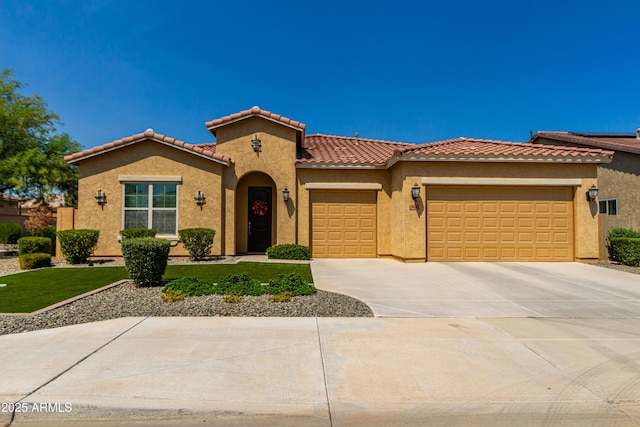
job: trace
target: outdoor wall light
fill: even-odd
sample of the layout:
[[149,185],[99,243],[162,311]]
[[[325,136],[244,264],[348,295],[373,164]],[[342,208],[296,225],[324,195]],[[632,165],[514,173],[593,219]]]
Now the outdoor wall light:
[[290,192],[286,186],[285,188],[282,192],[283,197],[283,201],[288,204]]
[[588,201],[595,201],[598,195],[599,190],[595,185],[592,185],[586,193],[587,202]]
[[100,189],[99,189],[96,194],[95,198],[97,202],[98,205],[101,206],[102,209],[104,209],[104,206],[107,202],[107,197],[105,193]]
[[416,183],[415,182],[411,189],[411,194],[414,201],[418,201],[416,200],[419,198],[420,192],[420,186]]
[[206,199],[204,195],[201,191],[198,191],[195,196],[194,198],[196,202],[196,203],[202,210],[202,206],[205,204],[206,204]]
[[252,141],[252,147],[253,151],[257,153],[261,151],[261,141],[258,137],[257,134]]

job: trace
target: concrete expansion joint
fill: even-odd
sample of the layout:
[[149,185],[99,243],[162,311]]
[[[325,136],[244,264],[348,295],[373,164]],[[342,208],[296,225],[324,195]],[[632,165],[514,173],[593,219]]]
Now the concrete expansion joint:
[[327,373],[325,361],[325,356],[323,351],[322,340],[320,332],[320,328],[317,315],[315,318],[316,328],[318,339],[320,355],[322,366],[324,384],[326,400],[329,419],[330,426],[333,427],[333,423],[331,409],[331,405],[329,396],[329,392],[327,378]]
[[[93,355],[97,353],[130,331],[138,326],[150,317],[144,317],[144,318],[108,341],[85,356],[81,358],[70,366],[60,372],[59,373],[30,392],[16,403],[21,403],[36,393],[43,388],[59,378],[63,375],[79,365],[85,361]],[[16,412],[15,408],[11,415],[9,423],[4,427],[10,427],[15,421]]]

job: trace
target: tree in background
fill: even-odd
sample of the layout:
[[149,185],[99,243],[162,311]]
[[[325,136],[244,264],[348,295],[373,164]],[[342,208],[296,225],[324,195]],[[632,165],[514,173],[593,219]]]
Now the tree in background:
[[0,197],[5,193],[42,200],[55,191],[65,192],[69,201],[68,206],[77,201],[77,183],[78,177],[77,168],[65,163],[63,156],[80,150],[80,146],[65,133],[58,133],[55,125],[61,125],[59,116],[48,109],[45,100],[37,94],[26,97],[17,92],[26,85],[13,79],[13,69],[2,69],[0,74]]

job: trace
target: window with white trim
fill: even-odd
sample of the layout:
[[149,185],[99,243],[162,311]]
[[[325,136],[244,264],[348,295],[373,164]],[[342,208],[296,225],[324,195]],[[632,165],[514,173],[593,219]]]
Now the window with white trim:
[[124,229],[137,228],[152,228],[158,230],[158,235],[177,235],[177,184],[173,183],[124,183]]
[[618,203],[617,199],[613,198],[614,199],[600,199],[598,202],[599,208],[598,212],[601,214],[612,215],[618,215]]

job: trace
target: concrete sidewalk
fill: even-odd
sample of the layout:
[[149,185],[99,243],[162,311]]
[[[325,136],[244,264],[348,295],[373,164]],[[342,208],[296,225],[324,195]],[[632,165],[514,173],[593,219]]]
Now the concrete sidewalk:
[[401,319],[357,318],[127,318],[0,337],[0,403],[18,403],[23,412],[1,412],[0,425],[24,426],[45,425],[94,425],[102,419],[104,425],[417,425],[640,425],[640,319],[541,319],[477,318]]

